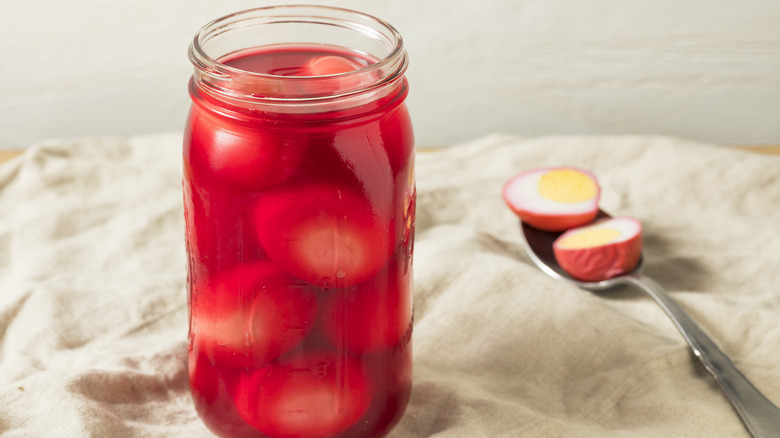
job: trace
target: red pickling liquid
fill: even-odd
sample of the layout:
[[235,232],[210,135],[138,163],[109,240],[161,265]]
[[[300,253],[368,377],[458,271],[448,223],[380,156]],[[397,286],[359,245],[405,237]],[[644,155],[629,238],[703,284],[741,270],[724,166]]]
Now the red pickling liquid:
[[[411,267],[415,199],[412,128],[402,93],[322,114],[315,112],[278,113],[236,108],[225,110],[191,84],[192,107],[184,140],[184,198],[189,271],[190,334],[189,343],[190,386],[195,406],[204,423],[220,437],[382,437],[402,417],[411,391],[412,271]],[[326,46],[275,46],[241,52],[219,61],[237,69],[282,76],[318,76],[358,69],[375,61],[367,57]],[[278,92],[258,87],[258,94]]]

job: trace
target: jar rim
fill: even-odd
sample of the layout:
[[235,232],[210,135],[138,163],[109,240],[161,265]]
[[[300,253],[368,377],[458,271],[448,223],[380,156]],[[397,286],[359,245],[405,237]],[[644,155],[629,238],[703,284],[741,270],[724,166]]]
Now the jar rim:
[[[372,15],[345,8],[316,5],[281,5],[249,9],[226,15],[211,21],[198,30],[189,47],[188,56],[195,69],[194,78],[198,86],[209,94],[251,103],[258,101],[283,103],[307,102],[337,99],[383,87],[402,78],[408,65],[408,59],[400,33],[390,24]],[[389,51],[374,62],[353,71],[320,76],[285,76],[249,71],[221,63],[219,59],[231,53],[209,54],[206,46],[214,39],[222,37],[229,32],[245,30],[253,26],[270,25],[274,24],[301,24],[333,26],[357,33],[384,46]],[[264,90],[287,90],[276,94],[267,92],[258,94],[253,88],[262,83]],[[244,50],[273,44],[259,41],[254,45],[247,45]],[[283,83],[295,83],[295,86],[282,87]]]

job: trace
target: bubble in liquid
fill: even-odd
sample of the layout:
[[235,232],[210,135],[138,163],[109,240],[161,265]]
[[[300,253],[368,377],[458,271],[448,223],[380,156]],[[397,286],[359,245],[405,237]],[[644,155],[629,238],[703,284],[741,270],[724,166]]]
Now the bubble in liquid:
[[314,375],[320,378],[325,378],[328,374],[327,370],[328,366],[327,362],[322,361],[317,363],[313,371]]

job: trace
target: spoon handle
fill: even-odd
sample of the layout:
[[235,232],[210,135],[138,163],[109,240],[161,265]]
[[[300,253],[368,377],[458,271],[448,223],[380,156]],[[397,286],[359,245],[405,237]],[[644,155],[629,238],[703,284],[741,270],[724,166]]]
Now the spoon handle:
[[628,275],[628,280],[648,293],[660,306],[671,319],[690,347],[719,385],[730,401],[751,434],[758,438],[780,437],[780,409],[769,400],[738,370],[727,355],[722,352],[712,340],[678,305],[664,290],[660,285],[651,279],[640,274]]

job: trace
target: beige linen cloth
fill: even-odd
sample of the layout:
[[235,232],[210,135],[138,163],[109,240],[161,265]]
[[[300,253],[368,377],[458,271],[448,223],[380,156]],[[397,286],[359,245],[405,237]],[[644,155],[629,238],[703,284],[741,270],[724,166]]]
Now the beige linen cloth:
[[[644,222],[646,273],[664,286],[760,389],[777,404],[780,397],[780,158],[669,138],[645,137],[557,137],[526,139],[493,134],[473,142],[417,155],[418,208],[415,271],[414,391],[408,410],[391,437],[748,437],[740,419],[660,309],[643,293],[627,288],[596,295],[546,277],[522,252],[518,221],[501,200],[501,184],[520,171],[538,166],[577,165],[594,171],[603,189],[601,207],[614,214],[635,216]],[[181,195],[181,141],[177,134],[120,139],[89,139],[43,143],[0,167],[0,437],[210,437],[193,410],[187,383],[185,265]]]

